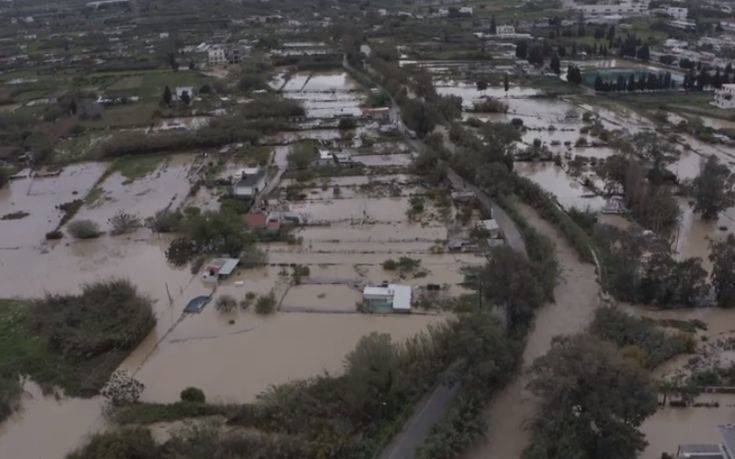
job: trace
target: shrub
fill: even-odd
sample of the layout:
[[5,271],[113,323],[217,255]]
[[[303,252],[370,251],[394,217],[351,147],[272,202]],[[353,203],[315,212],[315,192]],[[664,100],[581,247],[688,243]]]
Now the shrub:
[[110,218],[108,222],[112,226],[111,235],[118,235],[130,233],[138,229],[141,225],[140,219],[136,216],[128,213],[121,209],[117,214]]
[[99,237],[101,234],[99,227],[96,223],[90,220],[77,220],[70,223],[67,228],[68,232],[74,237],[78,239],[90,239]]
[[152,231],[160,233],[166,233],[178,231],[182,218],[182,214],[177,211],[161,210],[156,213],[154,217],[150,217],[147,219],[146,224]]
[[54,230],[47,233],[46,232],[45,239],[48,240],[57,240],[62,238],[63,237],[63,233],[62,232],[58,230]]
[[219,296],[215,305],[216,309],[220,312],[225,313],[229,313],[235,310],[237,306],[237,301],[232,296],[224,294],[224,295]]
[[201,403],[205,403],[206,400],[204,392],[200,389],[195,387],[188,387],[180,393],[180,398],[182,402]]
[[10,180],[10,172],[7,168],[0,166],[0,189],[4,187]]
[[354,117],[344,117],[346,118],[341,118],[338,123],[338,129],[343,130],[355,129],[357,127],[357,123]]
[[254,303],[256,298],[256,294],[253,292],[247,292],[243,299],[241,300],[239,304],[240,308],[244,310],[248,308]]
[[89,443],[85,446],[67,456],[67,459],[96,459],[100,458],[113,459],[128,459],[132,458],[141,459],[155,459],[159,457],[158,448],[153,438],[149,429],[136,427],[117,430],[112,430],[93,435]]
[[255,305],[255,309],[258,314],[264,314],[264,315],[273,313],[275,309],[276,303],[275,295],[272,292],[267,295],[259,297]]

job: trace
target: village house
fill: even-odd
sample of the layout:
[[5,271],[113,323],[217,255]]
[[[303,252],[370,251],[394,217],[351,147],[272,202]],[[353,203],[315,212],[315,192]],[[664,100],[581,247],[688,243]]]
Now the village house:
[[618,3],[584,4],[575,4],[572,8],[573,11],[583,14],[586,17],[614,15],[619,15],[624,17],[648,15],[650,0],[625,0]]
[[266,170],[257,166],[242,169],[237,175],[236,173],[232,189],[233,194],[236,198],[247,199],[254,199],[265,187],[267,183],[267,175]]
[[724,84],[721,89],[715,89],[713,104],[719,108],[724,109],[735,109],[735,84]]
[[215,281],[223,279],[231,275],[239,263],[239,259],[235,258],[216,258],[206,264],[203,270],[203,278],[208,281]]
[[665,11],[666,15],[676,20],[686,20],[688,16],[688,8],[678,7],[667,7]]
[[388,284],[378,287],[370,286],[366,286],[363,291],[363,303],[367,310],[372,311],[381,311],[388,310],[399,313],[409,313],[411,310],[411,305],[412,291],[410,286],[394,284]]
[[222,45],[213,45],[207,49],[208,65],[213,66],[223,65],[227,63],[227,59],[224,46]]
[[381,122],[381,123],[390,122],[390,113],[391,111],[390,107],[379,107],[375,108],[365,107],[361,107],[361,117],[364,119]]
[[675,459],[735,459],[735,425],[731,424],[723,424],[717,426],[723,441],[721,444],[683,444],[678,447]]
[[496,35],[501,36],[503,36],[512,35],[516,33],[516,28],[512,25],[498,25],[496,28]]

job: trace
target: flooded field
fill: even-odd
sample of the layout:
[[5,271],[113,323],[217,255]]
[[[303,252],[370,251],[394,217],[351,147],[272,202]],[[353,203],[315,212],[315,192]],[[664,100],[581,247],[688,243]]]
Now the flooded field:
[[272,88],[282,91],[285,97],[301,101],[305,109],[307,117],[314,118],[330,119],[336,116],[358,116],[362,113],[359,108],[365,97],[360,93],[358,84],[345,71],[334,71],[317,73],[299,72],[288,75],[280,75],[270,82]]
[[128,213],[136,215],[142,219],[153,216],[158,211],[169,208],[177,208],[187,196],[191,187],[191,181],[193,170],[196,165],[195,161],[195,155],[187,154],[182,154],[167,157],[151,172],[142,177],[129,178],[124,176],[119,172],[114,172],[96,187],[100,190],[80,210],[77,215],[77,219],[89,219],[98,223],[103,228],[107,228],[108,219],[122,210]]
[[32,382],[25,382],[21,409],[0,425],[0,458],[51,458],[63,456],[64,452],[72,450],[81,445],[85,436],[103,427],[104,421],[101,415],[103,401],[98,397],[87,399],[56,397],[52,395],[44,395],[38,386]]
[[598,211],[605,205],[605,199],[599,196],[595,196],[592,191],[587,189],[581,184],[576,181],[571,179],[563,169],[555,164],[550,162],[516,162],[514,168],[517,173],[522,176],[530,179],[538,184],[543,188],[555,195],[560,204],[566,209],[573,207],[580,209],[589,209],[594,211]]
[[717,444],[722,443],[722,438],[716,427],[720,424],[735,423],[735,395],[729,394],[706,394],[698,397],[697,402],[716,402],[721,405],[716,408],[699,407],[679,408],[665,407],[660,409],[652,416],[645,420],[641,427],[641,431],[645,434],[649,445],[639,457],[643,459],[660,459],[663,451],[674,455],[679,444],[690,443],[700,444],[704,443]]
[[44,235],[58,225],[63,213],[56,206],[78,199],[83,199],[95,183],[102,175],[107,167],[107,163],[82,163],[65,167],[58,175],[45,177],[23,178],[12,180],[8,186],[0,189],[0,217],[18,212],[24,212],[29,214],[20,219],[0,219],[0,233],[2,237],[0,248],[7,250],[21,246],[40,244],[44,239]]
[[201,387],[210,399],[223,402],[252,401],[257,394],[269,386],[320,374],[324,372],[339,373],[345,356],[354,346],[360,337],[374,331],[391,334],[394,339],[400,341],[424,329],[428,324],[441,320],[440,316],[371,316],[347,314],[280,313],[272,317],[260,317],[250,313],[241,313],[234,325],[223,327],[217,323],[216,312],[211,308],[184,321],[138,373],[137,377],[147,385],[143,398],[150,401],[172,402],[177,400],[180,391],[189,386]]

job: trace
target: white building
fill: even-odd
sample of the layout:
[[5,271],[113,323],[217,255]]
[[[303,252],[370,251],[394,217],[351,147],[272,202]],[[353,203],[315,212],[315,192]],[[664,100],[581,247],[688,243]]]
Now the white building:
[[496,35],[501,36],[514,35],[516,32],[515,27],[511,25],[500,25],[496,27]]
[[719,108],[724,109],[735,109],[735,84],[724,84],[721,89],[715,90],[713,104]]
[[242,169],[235,177],[235,180],[233,186],[233,193],[235,197],[245,199],[254,199],[259,193],[263,191],[267,183],[267,174],[265,170],[257,166]]
[[214,45],[209,47],[207,51],[209,65],[215,66],[216,65],[222,65],[227,63],[227,59],[225,50],[224,46],[220,45]]
[[410,286],[394,284],[388,284],[387,286],[381,287],[376,287],[368,286],[363,289],[363,300],[369,308],[382,308],[390,307],[393,312],[398,312],[407,313],[411,311],[411,303],[412,291]]
[[666,12],[667,16],[677,20],[686,20],[688,16],[688,8],[680,7],[667,7]]
[[640,16],[648,14],[650,0],[625,0],[618,3],[596,4],[589,5],[585,4],[575,4],[571,9],[577,13],[581,13],[586,17],[606,16],[610,15],[631,16]]
[[464,15],[469,15],[469,16],[473,15],[473,7],[468,7],[464,6],[459,8],[459,14]]

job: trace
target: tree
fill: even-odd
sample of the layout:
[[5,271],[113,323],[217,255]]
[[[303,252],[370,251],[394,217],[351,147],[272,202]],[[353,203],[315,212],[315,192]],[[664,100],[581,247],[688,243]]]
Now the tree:
[[735,235],[729,234],[725,240],[718,242],[710,242],[710,254],[709,258],[713,265],[711,275],[711,280],[714,287],[717,303],[720,307],[729,308],[735,307]]
[[532,380],[527,387],[540,399],[540,412],[533,425],[533,439],[523,455],[524,459],[590,458],[601,459],[633,459],[646,447],[644,436],[638,429],[645,418],[655,412],[657,405],[656,393],[647,373],[634,361],[624,358],[612,344],[590,335],[577,335],[557,338],[549,352],[535,361],[531,369]]
[[125,370],[116,370],[111,376],[107,383],[99,393],[110,402],[114,406],[121,406],[131,404],[137,402],[144,389],[144,384],[129,376]]
[[702,218],[706,220],[716,219],[721,211],[735,205],[735,175],[732,174],[728,166],[720,163],[716,156],[711,155],[706,160],[698,177],[693,180],[692,185],[695,201],[694,211],[702,214]]
[[578,85],[582,83],[582,77],[580,69],[577,66],[570,64],[567,71],[567,81],[573,84],[577,84]]
[[509,90],[510,85],[509,84],[509,78],[508,74],[505,74],[504,77],[504,91],[507,93]]
[[520,41],[516,46],[516,57],[519,59],[525,59],[527,58],[528,50],[528,43],[525,41]]
[[560,60],[559,55],[555,53],[552,57],[550,63],[550,67],[553,72],[558,75],[561,73]]
[[165,86],[162,98],[164,104],[168,106],[171,104],[172,98],[172,94],[170,89],[169,86]]
[[487,300],[488,305],[500,307],[505,313],[509,328],[515,330],[521,330],[528,326],[533,316],[533,311],[542,304],[544,297],[531,266],[524,256],[505,245],[491,249],[488,262],[475,279],[476,285],[480,290],[481,295]]
[[436,125],[436,114],[431,111],[427,105],[427,104],[418,100],[410,99],[404,104],[401,111],[402,118],[407,127],[417,133],[419,137],[423,137],[432,131]]
[[180,397],[181,401],[185,402],[196,403],[206,403],[206,398],[204,393],[201,389],[194,387],[188,387],[180,392]]
[[394,392],[397,388],[399,381],[398,375],[399,371],[396,351],[388,334],[374,332],[361,338],[353,351],[348,354],[345,360],[345,372],[350,389],[349,402],[361,412],[372,413],[379,413],[393,409],[385,402],[395,400]]
[[181,96],[180,94],[180,99],[183,104],[183,105],[187,106],[190,104],[191,100],[191,99],[190,95],[188,91],[182,91]]
[[10,172],[7,167],[0,166],[0,189],[2,189],[10,180]]
[[494,35],[498,33],[497,32],[496,19],[494,13],[491,18],[490,31],[490,33]]

